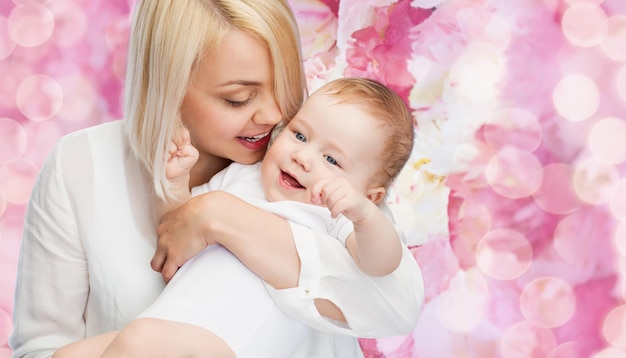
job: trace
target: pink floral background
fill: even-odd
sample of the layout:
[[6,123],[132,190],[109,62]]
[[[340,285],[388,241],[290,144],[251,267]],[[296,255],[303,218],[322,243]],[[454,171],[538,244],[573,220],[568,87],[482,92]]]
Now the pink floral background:
[[[401,94],[415,115],[417,139],[413,156],[393,189],[390,203],[424,272],[427,300],[417,326],[410,336],[361,341],[365,357],[584,357],[609,358],[626,356],[626,174],[626,0],[289,0],[299,20],[309,85],[312,90],[331,79],[345,75],[370,77],[382,81]],[[11,356],[7,343],[12,326],[13,291],[26,202],[39,168],[58,137],[77,129],[120,118],[129,15],[135,0],[15,0],[0,2],[0,358]]]

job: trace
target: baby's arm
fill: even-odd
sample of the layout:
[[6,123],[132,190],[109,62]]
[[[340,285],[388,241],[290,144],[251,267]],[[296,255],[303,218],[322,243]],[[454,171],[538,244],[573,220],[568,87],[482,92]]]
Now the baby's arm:
[[374,202],[382,199],[384,191],[378,195],[365,196],[354,188],[345,178],[332,178],[323,180],[315,184],[312,192],[313,196],[312,200],[313,204],[324,205],[331,211],[332,217],[337,217],[340,213],[353,222],[354,230],[347,238],[346,245],[357,266],[365,273],[372,276],[384,276],[394,271],[400,263],[402,256],[402,245],[397,232],[393,224],[380,208]]
[[170,188],[173,198],[168,198],[157,203],[157,208],[156,212],[158,221],[168,212],[176,208],[188,200],[191,196],[189,185],[190,170],[199,158],[199,151],[191,144],[190,135],[187,129],[182,127],[179,133],[175,134],[172,141],[169,146],[166,161],[166,176],[170,183]]

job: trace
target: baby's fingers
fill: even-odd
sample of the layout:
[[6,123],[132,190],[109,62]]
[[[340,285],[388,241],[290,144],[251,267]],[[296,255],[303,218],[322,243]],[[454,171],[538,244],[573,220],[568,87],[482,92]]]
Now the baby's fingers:
[[311,190],[311,201],[313,204],[320,205],[324,205],[324,202],[322,197],[322,193],[324,189],[324,186],[330,182],[330,179],[323,179],[314,184]]
[[177,145],[173,142],[170,142],[168,146],[168,150],[167,153],[168,157],[166,158],[168,161],[175,157],[177,157],[178,149]]
[[175,130],[174,134],[172,139],[175,145],[179,147],[185,144],[191,143],[190,142],[190,134],[188,130],[183,126],[181,126]]

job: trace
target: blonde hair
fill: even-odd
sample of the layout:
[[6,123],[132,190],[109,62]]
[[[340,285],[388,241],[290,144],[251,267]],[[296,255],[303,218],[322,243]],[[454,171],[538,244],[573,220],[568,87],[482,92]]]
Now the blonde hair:
[[133,16],[125,88],[125,115],[131,148],[153,180],[156,195],[162,198],[170,195],[169,184],[165,175],[165,153],[174,133],[182,124],[179,110],[193,74],[204,56],[216,50],[225,34],[233,28],[246,32],[266,47],[272,60],[274,83],[274,94],[285,121],[291,119],[299,109],[306,94],[306,87],[297,24],[287,1],[283,0],[139,0]]
[[354,104],[359,106],[367,113],[371,115],[379,121],[379,127],[385,138],[378,159],[380,163],[380,169],[374,176],[372,180],[375,185],[380,185],[386,188],[390,185],[402,169],[408,160],[412,151],[414,134],[414,123],[412,115],[402,98],[395,92],[384,85],[374,80],[362,78],[353,78],[347,77],[334,80],[322,86],[316,91],[331,97],[339,103]]

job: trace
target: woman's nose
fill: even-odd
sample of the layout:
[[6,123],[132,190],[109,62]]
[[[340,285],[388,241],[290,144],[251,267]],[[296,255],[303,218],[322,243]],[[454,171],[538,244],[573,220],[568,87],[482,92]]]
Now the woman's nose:
[[273,126],[279,123],[282,119],[282,113],[274,97],[272,97],[263,102],[254,114],[253,119],[254,123],[262,125],[269,125]]

